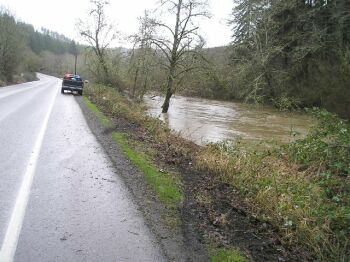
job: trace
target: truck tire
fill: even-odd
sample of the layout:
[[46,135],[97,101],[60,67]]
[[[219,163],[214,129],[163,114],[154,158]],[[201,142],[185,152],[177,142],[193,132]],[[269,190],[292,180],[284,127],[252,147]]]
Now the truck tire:
[[61,90],[61,94],[64,94],[64,90],[66,90],[62,88]]
[[78,91],[78,95],[82,96],[83,92],[84,91]]

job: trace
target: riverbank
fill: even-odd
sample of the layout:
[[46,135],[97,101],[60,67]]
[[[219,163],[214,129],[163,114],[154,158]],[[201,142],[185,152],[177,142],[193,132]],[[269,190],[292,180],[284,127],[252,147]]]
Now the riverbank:
[[[304,158],[304,163],[299,159],[306,151],[299,150],[302,146],[311,145],[304,141],[305,144],[259,151],[248,145],[232,147],[225,144],[219,144],[200,147],[175,135],[158,120],[146,116],[142,108],[125,100],[112,89],[101,86],[90,86],[86,91],[87,96],[116,124],[116,128],[126,136],[128,145],[136,151],[148,155],[150,160],[158,166],[160,170],[173,169],[178,171],[181,189],[184,194],[184,198],[179,206],[182,226],[196,229],[191,234],[207,246],[212,246],[226,250],[239,248],[246,257],[261,261],[284,259],[289,260],[311,260],[315,258],[326,261],[345,261],[349,255],[347,236],[348,221],[346,215],[349,209],[349,202],[346,198],[349,182],[347,176],[334,173],[330,166],[324,165],[327,159],[317,166],[313,160]],[[326,172],[332,172],[331,179],[324,178]],[[347,158],[339,161],[346,165]]]

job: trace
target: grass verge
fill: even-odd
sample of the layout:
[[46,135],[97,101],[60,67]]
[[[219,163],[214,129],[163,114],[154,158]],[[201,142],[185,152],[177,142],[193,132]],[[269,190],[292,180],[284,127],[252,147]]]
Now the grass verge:
[[211,259],[211,262],[248,262],[249,260],[245,257],[243,256],[239,250],[235,249],[227,249],[221,248],[223,249],[218,249],[214,251],[212,251]]
[[[120,146],[126,156],[144,175],[147,182],[158,197],[159,199],[171,212],[172,217],[166,217],[165,219],[168,225],[174,226],[179,225],[179,220],[176,213],[177,208],[183,199],[183,194],[181,188],[181,184],[180,180],[176,175],[168,173],[156,167],[145,153],[136,151],[131,145],[131,141],[128,141],[128,137],[126,133],[113,132],[112,135],[113,140]],[[99,108],[86,97],[83,97],[84,102],[89,109],[93,112],[105,128],[113,128],[114,126],[112,122],[104,113],[99,110]]]
[[179,179],[172,175],[163,171],[159,171],[159,169],[153,165],[145,154],[136,151],[130,147],[126,134],[114,132],[112,135],[113,138],[121,147],[126,156],[131,160],[133,164],[139,168],[143,173],[145,177],[147,182],[152,188],[156,193],[161,201],[168,207],[174,209],[182,202],[183,196],[181,190],[180,183]]
[[[98,104],[102,111],[123,118],[143,128],[145,134],[142,139],[153,141],[154,150],[163,152],[172,164],[191,163],[195,171],[209,173],[212,177],[230,185],[235,190],[239,191],[241,195],[250,206],[250,212],[260,220],[266,221],[274,226],[282,237],[282,242],[291,247],[298,245],[303,246],[319,260],[324,261],[347,261],[350,256],[349,250],[350,228],[350,206],[349,151],[350,131],[348,123],[344,122],[331,115],[321,111],[320,115],[324,120],[322,125],[315,128],[306,139],[286,146],[266,150],[256,149],[251,149],[237,145],[231,146],[224,143],[220,144],[213,144],[203,147],[197,147],[174,134],[161,121],[145,116],[143,108],[126,100],[113,89],[98,85],[92,85],[87,90],[87,94]],[[223,254],[227,251],[222,251],[217,254]]]
[[105,116],[96,106],[96,105],[91,102],[88,98],[84,96],[83,98],[84,102],[89,109],[94,113],[99,120],[103,126],[103,127],[107,128],[111,128],[114,126],[113,124],[108,117]]

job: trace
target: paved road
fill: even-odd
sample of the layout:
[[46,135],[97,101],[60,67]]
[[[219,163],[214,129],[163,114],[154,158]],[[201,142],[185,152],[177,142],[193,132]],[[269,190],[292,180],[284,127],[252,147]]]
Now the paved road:
[[113,168],[111,163],[90,131],[80,109],[73,96],[60,94],[60,79],[39,74],[40,81],[2,88],[0,88],[0,262],[14,261],[18,262],[63,261],[163,261],[164,257],[127,190]]

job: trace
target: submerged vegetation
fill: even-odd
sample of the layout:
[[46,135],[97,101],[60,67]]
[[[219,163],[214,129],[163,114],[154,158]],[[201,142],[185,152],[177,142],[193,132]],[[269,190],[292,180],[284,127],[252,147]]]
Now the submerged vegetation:
[[350,195],[349,169],[350,157],[349,152],[350,130],[348,122],[340,119],[334,115],[323,110],[314,110],[313,113],[320,119],[319,123],[306,138],[286,145],[268,149],[256,149],[238,144],[230,145],[225,143],[217,144],[212,144],[202,147],[193,146],[171,132],[163,123],[144,114],[143,108],[136,104],[132,104],[111,88],[100,85],[92,85],[87,90],[87,94],[99,107],[105,113],[111,116],[122,118],[145,128],[146,136],[158,145],[163,145],[174,157],[176,163],[190,161],[196,170],[210,174],[214,179],[218,179],[230,185],[233,190],[238,190],[244,201],[249,204],[251,213],[258,219],[272,224],[281,233],[283,243],[288,246],[304,245],[316,258],[325,261],[345,261],[349,257]]

